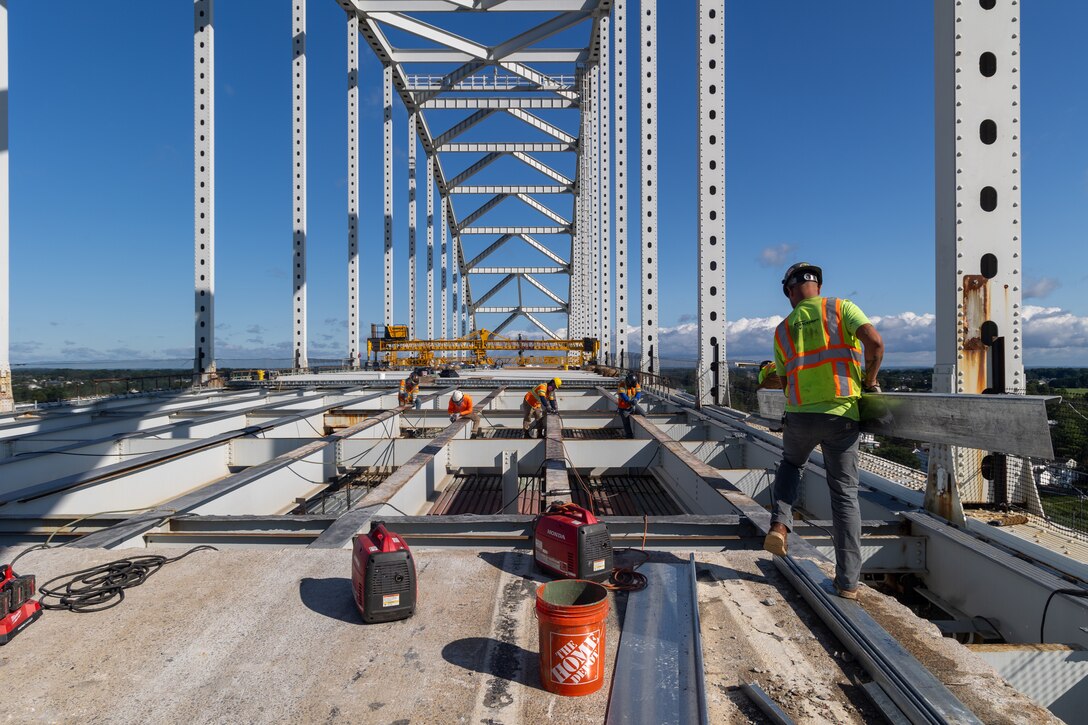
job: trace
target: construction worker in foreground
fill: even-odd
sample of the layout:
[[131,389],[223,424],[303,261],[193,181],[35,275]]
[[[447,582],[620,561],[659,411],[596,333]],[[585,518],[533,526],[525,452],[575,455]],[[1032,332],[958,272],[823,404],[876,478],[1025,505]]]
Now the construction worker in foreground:
[[459,390],[455,390],[452,394],[447,410],[450,415],[450,421],[455,422],[461,418],[467,418],[473,422],[471,438],[476,438],[479,433],[481,425],[481,418],[479,412],[475,411],[473,405],[473,401],[470,395],[466,394]]
[[419,407],[416,401],[416,396],[419,390],[420,375],[417,371],[413,371],[407,378],[401,381],[398,396],[398,404],[401,406],[410,405],[415,407]]
[[822,268],[804,262],[791,265],[782,281],[782,290],[794,309],[777,327],[774,339],[774,357],[777,374],[785,380],[786,410],[783,455],[772,486],[772,524],[763,547],[774,555],[786,556],[788,535],[793,525],[792,507],[796,499],[803,469],[816,445],[821,445],[832,508],[836,561],[835,588],[840,597],[857,600],[861,565],[861,523],[858,493],[859,400],[863,392],[880,392],[876,377],[885,351],[882,338],[863,312],[849,300],[821,296]]
[[619,414],[625,431],[626,437],[630,439],[634,438],[630,417],[634,412],[643,416],[644,412],[638,405],[642,394],[641,388],[636,376],[629,373],[625,378],[620,381],[617,392]]
[[545,383],[540,384],[529,390],[524,397],[521,407],[523,414],[523,430],[526,437],[532,438],[531,429],[539,430],[539,437],[544,437],[544,421],[543,417],[545,412],[558,413],[556,397],[556,390],[561,387],[562,381],[557,377]]

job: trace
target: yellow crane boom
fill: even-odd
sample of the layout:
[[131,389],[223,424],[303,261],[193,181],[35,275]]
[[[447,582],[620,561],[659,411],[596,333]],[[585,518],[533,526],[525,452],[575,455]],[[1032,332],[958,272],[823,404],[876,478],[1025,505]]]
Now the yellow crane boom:
[[[492,352],[516,352],[516,364],[521,365],[537,364],[564,367],[572,365],[581,366],[596,359],[599,349],[599,341],[595,338],[561,339],[514,339],[497,335],[487,330],[480,330],[462,338],[430,340],[397,338],[375,336],[367,339],[367,354],[377,360],[379,355],[384,355],[386,361],[392,366],[422,366],[427,367],[448,362],[447,357],[436,357],[435,353],[467,351],[471,353],[474,363],[481,365],[492,365],[495,361]],[[561,353],[557,355],[524,355],[527,353],[544,352]]]

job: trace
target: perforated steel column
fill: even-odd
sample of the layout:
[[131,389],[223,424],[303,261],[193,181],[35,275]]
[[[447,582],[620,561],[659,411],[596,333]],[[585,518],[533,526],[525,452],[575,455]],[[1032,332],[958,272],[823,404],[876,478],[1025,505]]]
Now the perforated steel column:
[[354,13],[349,12],[347,19],[348,95],[347,101],[348,199],[348,346],[351,367],[359,367],[361,360],[360,312],[359,289],[359,254],[358,239],[359,217],[359,79],[358,24]]
[[610,145],[611,128],[610,57],[610,23],[608,14],[600,17],[600,81],[596,97],[599,121],[600,194],[600,243],[601,269],[600,279],[602,303],[601,310],[601,346],[602,360],[612,364],[612,310],[611,267],[612,263],[611,246],[611,191],[612,175]]
[[641,322],[641,369],[653,373],[658,371],[657,359],[659,355],[658,345],[657,262],[658,221],[657,164],[657,55],[656,0],[641,0],[640,26],[641,130],[641,185],[642,189],[641,210],[642,225],[641,238],[642,317]]
[[590,97],[588,118],[589,160],[589,217],[590,221],[589,248],[590,258],[588,268],[590,275],[590,284],[589,291],[591,316],[590,321],[590,336],[600,339],[601,331],[600,246],[600,172],[598,136],[599,130],[599,115],[598,111],[600,64],[593,64],[589,75]]
[[[1019,4],[1013,0],[935,0],[936,135],[936,310],[937,358],[933,382],[934,391],[965,393],[996,392],[1022,393],[1025,389],[1021,320],[1022,280],[1020,216],[1020,149]],[[965,502],[993,500],[992,484],[981,476],[980,452],[957,449],[953,454],[960,495]],[[1041,513],[1030,473],[1010,466],[1006,502],[1011,499]],[[927,506],[939,504],[933,491],[927,491]],[[931,455],[930,480],[935,480],[935,456]]]
[[409,284],[408,315],[409,335],[412,340],[416,338],[416,291],[417,286],[416,269],[417,265],[416,252],[416,169],[417,137],[416,132],[417,114],[413,113],[408,120],[408,206],[409,228]]
[[440,267],[441,279],[440,291],[441,295],[441,329],[440,338],[449,339],[448,305],[449,293],[448,287],[447,240],[447,220],[446,199],[443,195],[439,201],[440,209],[439,213],[440,219],[440,229],[441,263]]
[[700,0],[698,10],[699,164],[699,353],[697,389],[701,403],[722,404],[727,389],[725,293],[725,202],[724,135],[725,131],[724,0]]
[[616,346],[617,362],[620,367],[625,367],[629,364],[628,355],[628,303],[627,236],[628,232],[627,145],[627,80],[626,35],[627,29],[626,8],[627,0],[614,0],[613,10],[614,24],[615,122],[615,231],[616,235],[615,250]]
[[392,108],[393,90],[392,73],[393,69],[391,64],[384,64],[383,69],[383,155],[384,169],[383,178],[384,214],[384,324],[389,325],[395,324],[393,300],[393,180],[393,115]]
[[306,237],[307,233],[306,182],[306,7],[305,0],[292,0],[293,106],[292,140],[293,172],[293,368],[298,369],[308,368],[307,341]]
[[[0,412],[10,412],[14,410],[14,404],[10,362],[10,331],[9,322],[10,318],[9,215],[9,202],[8,109],[6,103],[0,111]],[[7,99],[8,89],[8,13],[6,3],[0,6],[0,91]]]
[[434,239],[434,160],[432,154],[427,154],[426,165],[427,165],[426,178],[427,189],[426,214],[427,236],[427,335],[428,339],[435,339],[435,317],[434,294],[435,290],[434,277],[435,270],[434,259],[435,248]]
[[194,380],[199,383],[209,382],[216,374],[214,339],[214,239],[214,63],[213,0],[194,0],[194,183],[195,215],[194,220],[195,242],[195,331]]

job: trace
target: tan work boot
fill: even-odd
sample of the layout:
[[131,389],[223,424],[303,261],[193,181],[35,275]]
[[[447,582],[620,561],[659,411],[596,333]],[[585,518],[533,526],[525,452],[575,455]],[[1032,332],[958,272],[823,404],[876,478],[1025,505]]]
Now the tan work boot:
[[766,535],[763,546],[765,550],[777,556],[786,556],[788,549],[787,539],[788,535],[788,530],[782,523],[773,523],[768,534]]
[[860,586],[850,590],[839,589],[836,585],[835,590],[837,595],[842,598],[854,601],[858,601]]

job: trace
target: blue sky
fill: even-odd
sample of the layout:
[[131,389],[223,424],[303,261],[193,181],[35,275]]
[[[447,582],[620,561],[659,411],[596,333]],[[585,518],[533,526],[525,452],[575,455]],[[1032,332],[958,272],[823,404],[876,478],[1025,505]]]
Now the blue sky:
[[[785,264],[800,258],[824,264],[827,292],[852,297],[886,331],[892,363],[933,363],[933,100],[932,3],[733,1],[727,7],[727,309],[730,357],[758,357],[769,344],[768,326],[788,311],[777,285]],[[61,14],[49,3],[16,0],[10,4],[11,258],[12,362],[189,359],[192,353],[192,10],[190,2],[118,0],[107,13],[97,4],[69,4]],[[217,351],[222,365],[244,357],[287,357],[291,318],[290,5],[220,0],[216,9]],[[1088,64],[1082,51],[1088,4],[1074,0],[1022,3],[1023,215],[1027,364],[1083,364],[1088,337],[1088,302],[1081,292],[1088,274]],[[345,16],[334,0],[308,0],[309,312],[311,358],[336,357],[346,353]],[[695,3],[667,2],[660,16],[661,240],[661,320],[666,356],[689,357],[695,309]],[[381,79],[379,63],[362,43],[363,324],[381,318]],[[396,109],[396,317],[403,321],[407,311],[406,118],[398,102]],[[508,31],[498,27],[462,17],[463,33],[487,41]],[[517,203],[507,202],[485,219],[496,224],[519,216]],[[574,113],[540,114],[573,131]],[[461,115],[449,111],[430,122],[438,133]],[[487,243],[476,239],[465,245],[470,257]],[[558,170],[572,172],[572,164],[547,158]],[[462,216],[476,205],[467,200],[456,207]]]

